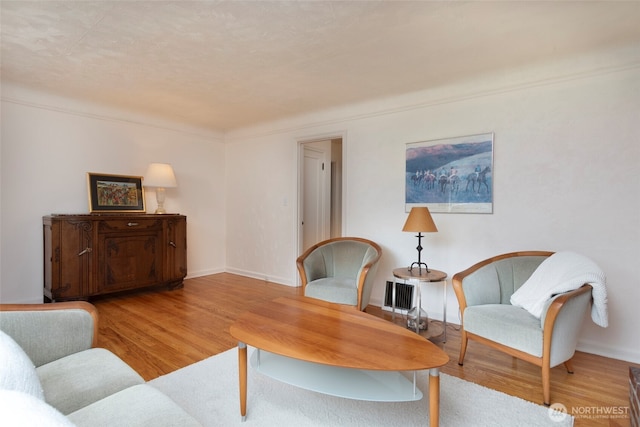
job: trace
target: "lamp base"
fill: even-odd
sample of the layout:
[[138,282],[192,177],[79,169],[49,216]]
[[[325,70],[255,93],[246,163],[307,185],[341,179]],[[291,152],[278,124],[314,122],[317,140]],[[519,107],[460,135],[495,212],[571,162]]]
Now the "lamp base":
[[427,264],[423,262],[413,262],[409,268],[408,267],[408,271],[412,271],[415,265],[416,266],[417,266],[419,270],[419,273],[421,273],[421,269],[423,265],[427,273],[430,273],[430,271],[428,268]]
[[155,214],[165,214],[167,213],[164,207],[165,195],[165,189],[160,187],[156,189],[156,193],[157,209],[155,210]]

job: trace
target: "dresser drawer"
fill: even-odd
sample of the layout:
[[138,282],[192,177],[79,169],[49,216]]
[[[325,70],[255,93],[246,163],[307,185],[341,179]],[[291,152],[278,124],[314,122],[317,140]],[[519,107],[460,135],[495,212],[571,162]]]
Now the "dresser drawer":
[[128,218],[126,219],[113,219],[100,221],[98,224],[98,232],[101,233],[121,231],[134,231],[138,230],[141,231],[162,230],[162,221],[158,219],[136,219]]

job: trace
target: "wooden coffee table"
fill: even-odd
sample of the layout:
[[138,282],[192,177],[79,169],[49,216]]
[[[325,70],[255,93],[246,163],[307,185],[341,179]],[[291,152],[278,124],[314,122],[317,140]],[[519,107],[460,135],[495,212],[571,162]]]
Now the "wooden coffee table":
[[430,426],[437,426],[439,422],[439,368],[447,363],[449,358],[445,352],[424,338],[400,326],[360,311],[352,307],[300,296],[296,297],[282,297],[256,307],[242,314],[230,328],[230,332],[239,342],[240,413],[244,420],[246,414],[247,392],[247,345],[281,356],[331,367],[375,371],[406,371],[429,370],[429,394]]

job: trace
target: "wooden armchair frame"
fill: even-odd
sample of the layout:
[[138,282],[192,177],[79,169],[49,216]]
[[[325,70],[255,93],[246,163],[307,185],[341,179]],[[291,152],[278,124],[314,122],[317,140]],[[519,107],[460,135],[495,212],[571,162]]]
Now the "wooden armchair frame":
[[[550,371],[552,338],[556,321],[564,306],[572,299],[587,292],[591,292],[593,286],[586,284],[573,291],[565,293],[555,298],[548,308],[544,322],[543,331],[543,346],[542,357],[538,357],[472,333],[466,332],[464,328],[464,312],[467,306],[466,299],[463,289],[463,279],[472,273],[485,266],[502,259],[521,256],[550,256],[554,252],[538,251],[526,251],[522,252],[514,252],[500,255],[484,260],[453,276],[452,281],[454,290],[459,303],[461,316],[461,345],[458,363],[462,367],[469,338],[502,352],[540,367],[542,379],[544,404],[550,406]],[[564,361],[564,365],[569,373],[573,373],[572,359]]]

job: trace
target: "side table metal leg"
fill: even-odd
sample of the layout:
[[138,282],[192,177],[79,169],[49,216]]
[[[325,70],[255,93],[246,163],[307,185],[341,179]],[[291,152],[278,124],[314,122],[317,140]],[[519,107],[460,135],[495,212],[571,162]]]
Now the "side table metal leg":
[[416,331],[416,333],[420,334],[420,325],[421,317],[420,319],[421,311],[421,285],[419,281],[415,284],[415,285],[417,289],[417,300],[416,321],[415,325]]
[[443,320],[444,338],[443,342],[446,343],[447,341],[447,318],[446,314],[447,304],[447,281],[446,279],[442,282],[444,283],[443,300]]
[[397,283],[395,279],[394,280],[391,287],[392,289],[392,321],[395,322],[395,313],[396,299]]

